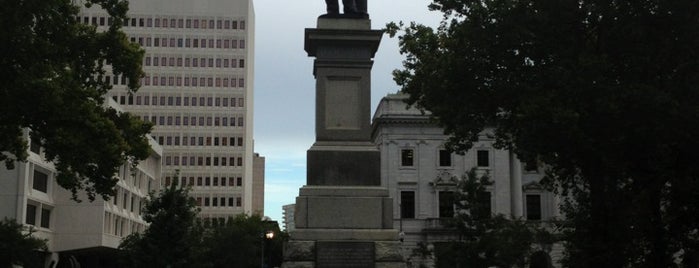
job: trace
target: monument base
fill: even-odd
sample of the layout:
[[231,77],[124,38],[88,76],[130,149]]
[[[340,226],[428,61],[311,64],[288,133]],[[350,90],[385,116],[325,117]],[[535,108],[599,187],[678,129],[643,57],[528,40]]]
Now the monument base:
[[406,265],[400,252],[400,242],[394,241],[350,241],[344,240],[340,241],[322,240],[315,241],[311,240],[296,240],[292,238],[285,246],[284,251],[284,262],[281,268],[405,268]]
[[290,232],[290,239],[284,247],[284,263],[282,268],[406,268],[401,251],[398,232],[392,225],[392,200],[389,196],[386,188],[375,186],[305,186],[300,189],[296,202],[295,217],[296,229]]
[[296,199],[296,210],[295,218],[296,228],[300,230],[307,229],[355,229],[359,230],[368,229],[393,229],[392,214],[392,200],[389,196],[386,188],[379,187],[353,186],[305,186],[300,189],[299,195]]
[[381,185],[380,176],[380,154],[376,146],[368,142],[316,142],[307,152],[307,184],[315,186],[319,185],[342,186],[377,186]]

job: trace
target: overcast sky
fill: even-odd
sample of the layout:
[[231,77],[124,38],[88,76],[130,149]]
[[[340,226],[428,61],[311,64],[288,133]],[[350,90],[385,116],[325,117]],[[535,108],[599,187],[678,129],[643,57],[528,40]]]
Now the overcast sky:
[[[315,28],[318,15],[325,14],[325,2],[321,0],[280,1],[276,0],[253,0],[256,14],[254,124],[255,151],[266,158],[265,214],[282,224],[282,205],[294,203],[300,187],[304,185],[306,180],[306,152],[315,140],[314,133],[315,80],[312,74],[313,58],[308,57],[303,48],[304,28]],[[418,22],[427,25],[436,26],[442,17],[439,13],[429,11],[427,7],[431,0],[368,0],[368,7],[373,29],[382,29],[390,21]],[[381,97],[398,91],[398,86],[392,81],[391,71],[400,68],[403,57],[399,53],[397,39],[384,35],[374,61],[372,72],[372,115]]]

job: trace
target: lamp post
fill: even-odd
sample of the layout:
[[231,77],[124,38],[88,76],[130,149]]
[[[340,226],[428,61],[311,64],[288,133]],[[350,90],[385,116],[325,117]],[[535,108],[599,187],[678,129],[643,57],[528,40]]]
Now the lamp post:
[[[265,268],[264,261],[265,244],[265,240],[269,240],[273,239],[274,235],[274,231],[270,230],[267,230],[261,237],[261,251],[262,249],[261,256],[261,268]],[[270,263],[271,261],[271,253],[270,255]]]

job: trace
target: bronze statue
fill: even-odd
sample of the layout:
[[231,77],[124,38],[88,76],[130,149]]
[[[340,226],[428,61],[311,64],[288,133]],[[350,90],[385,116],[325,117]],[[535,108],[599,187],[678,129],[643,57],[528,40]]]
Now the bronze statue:
[[[368,18],[367,7],[367,0],[342,0],[343,4],[343,8],[344,14],[353,17],[359,17]],[[338,0],[325,0],[327,7],[327,16],[339,16],[339,7]]]

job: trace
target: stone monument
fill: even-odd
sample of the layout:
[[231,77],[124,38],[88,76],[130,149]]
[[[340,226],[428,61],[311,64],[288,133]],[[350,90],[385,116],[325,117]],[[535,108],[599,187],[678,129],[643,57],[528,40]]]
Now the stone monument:
[[400,251],[400,244],[397,230],[393,229],[393,204],[386,187],[381,185],[380,174],[380,153],[371,140],[370,115],[370,74],[374,56],[378,48],[383,32],[379,30],[372,30],[368,15],[358,17],[353,14],[329,14],[318,17],[317,28],[305,29],[305,49],[309,56],[315,57],[313,72],[316,79],[316,141],[307,152],[307,182],[296,199],[295,220],[296,229],[290,233],[290,240],[285,247],[283,268],[381,268],[406,267]]

